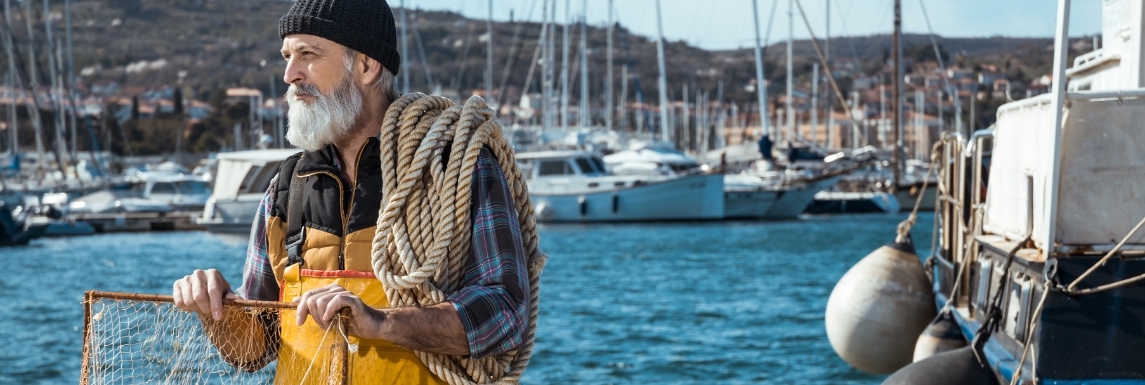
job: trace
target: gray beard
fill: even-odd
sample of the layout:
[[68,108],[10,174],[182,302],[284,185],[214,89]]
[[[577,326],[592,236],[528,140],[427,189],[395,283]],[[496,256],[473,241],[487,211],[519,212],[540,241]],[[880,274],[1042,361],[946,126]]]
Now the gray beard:
[[[288,88],[285,98],[289,105],[287,140],[293,145],[306,151],[316,151],[347,137],[361,112],[363,101],[362,94],[353,84],[353,78],[348,73],[329,95],[322,94],[313,84],[293,84]],[[298,99],[298,93],[314,96],[315,100],[309,103]]]

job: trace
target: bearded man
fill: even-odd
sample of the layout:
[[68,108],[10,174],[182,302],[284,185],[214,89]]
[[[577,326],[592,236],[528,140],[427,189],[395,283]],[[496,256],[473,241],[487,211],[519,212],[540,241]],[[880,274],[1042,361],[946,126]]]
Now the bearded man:
[[[528,329],[529,286],[521,235],[510,191],[498,163],[488,149],[482,149],[475,168],[470,206],[472,229],[470,253],[462,277],[465,283],[442,303],[421,307],[388,308],[384,289],[372,273],[370,249],[383,196],[378,134],[388,105],[398,97],[393,79],[400,69],[392,9],[382,0],[298,0],[280,21],[281,52],[287,64],[283,80],[290,85],[285,99],[289,104],[289,142],[305,151],[286,159],[269,188],[254,220],[241,286],[235,292],[217,269],[199,270],[173,283],[175,306],[210,318],[208,334],[229,364],[254,371],[277,358],[279,382],[285,373],[315,351],[290,344],[300,338],[317,341],[341,308],[351,309],[347,329],[359,347],[349,368],[352,381],[364,383],[441,383],[411,350],[480,358],[507,352],[522,344]],[[223,299],[246,299],[297,302],[297,318],[276,320],[223,309]]]

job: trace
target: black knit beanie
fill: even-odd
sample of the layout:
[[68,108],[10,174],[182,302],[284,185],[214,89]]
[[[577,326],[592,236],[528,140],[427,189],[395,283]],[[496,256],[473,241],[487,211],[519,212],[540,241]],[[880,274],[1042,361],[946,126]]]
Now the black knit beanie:
[[328,39],[359,52],[378,61],[395,75],[399,73],[400,55],[397,49],[397,40],[395,22],[392,11],[385,0],[298,0],[279,21],[279,34],[281,39],[293,34],[308,34]]

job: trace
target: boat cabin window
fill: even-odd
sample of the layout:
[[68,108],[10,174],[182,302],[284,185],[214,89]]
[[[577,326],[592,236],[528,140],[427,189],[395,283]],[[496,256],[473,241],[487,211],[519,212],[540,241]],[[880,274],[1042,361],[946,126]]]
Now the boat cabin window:
[[575,161],[582,174],[593,174],[599,172],[598,170],[594,170],[588,159],[584,158],[576,158]]
[[601,173],[607,173],[607,168],[601,158],[595,156],[590,158],[592,162],[596,167],[597,170]]
[[165,182],[161,183],[155,183],[151,190],[151,194],[175,194],[178,192],[175,185],[172,183]]
[[574,173],[569,166],[567,161],[561,159],[559,160],[548,160],[540,161],[540,165],[538,175],[541,176],[564,175],[570,175]]
[[184,181],[179,183],[179,189],[181,193],[186,194],[205,194],[210,193],[209,185],[205,182],[197,181]]

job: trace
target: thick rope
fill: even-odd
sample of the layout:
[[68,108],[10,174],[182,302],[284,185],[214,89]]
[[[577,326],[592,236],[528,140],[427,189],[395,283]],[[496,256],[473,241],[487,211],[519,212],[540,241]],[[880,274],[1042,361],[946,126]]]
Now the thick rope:
[[[460,289],[463,268],[470,249],[470,188],[478,155],[483,146],[491,149],[504,175],[516,207],[523,244],[527,258],[530,292],[528,335],[517,349],[503,354],[476,360],[465,357],[423,352],[415,352],[435,375],[451,384],[517,384],[532,356],[538,311],[540,274],[547,258],[540,250],[533,206],[513,152],[490,108],[480,97],[472,97],[462,107],[443,97],[412,93],[393,102],[386,113],[380,135],[384,198],[371,251],[373,268],[392,306],[426,306],[445,301],[447,294]],[[441,164],[448,145],[449,159]]]

